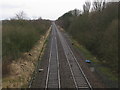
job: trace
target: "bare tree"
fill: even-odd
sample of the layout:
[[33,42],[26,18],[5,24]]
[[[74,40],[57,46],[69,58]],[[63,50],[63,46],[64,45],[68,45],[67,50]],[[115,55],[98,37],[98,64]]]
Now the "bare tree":
[[103,11],[106,7],[106,0],[104,0],[103,3],[102,9]]
[[17,14],[16,13],[15,19],[22,20],[26,19],[26,14],[22,11],[20,12]]
[[85,4],[83,6],[84,13],[89,13],[90,8],[91,6],[91,2],[87,1],[89,2],[85,2]]
[[78,16],[82,13],[81,12],[79,9],[75,9],[71,11],[72,15],[77,16]]
[[42,20],[42,17],[39,17],[38,20]]
[[95,0],[93,3],[93,10],[96,11],[100,11],[104,9],[105,7],[105,0]]

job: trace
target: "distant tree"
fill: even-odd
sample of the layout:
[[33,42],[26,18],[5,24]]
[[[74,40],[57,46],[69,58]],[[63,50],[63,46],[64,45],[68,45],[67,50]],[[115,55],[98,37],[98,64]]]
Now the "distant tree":
[[90,8],[91,6],[91,2],[85,2],[85,4],[83,6],[84,13],[89,13]]
[[75,16],[79,16],[81,13],[82,12],[78,9],[75,9],[71,11],[72,15]]
[[[104,8],[105,8],[105,4],[105,0],[95,0],[93,3],[93,11],[100,11]],[[104,6],[104,7],[103,7],[103,6]]]
[[23,11],[19,12],[17,15],[16,13],[15,19],[22,20],[26,19],[26,13],[25,13]]
[[38,20],[42,20],[42,17],[39,17]]
[[106,7],[106,0],[103,1],[102,9],[103,11]]

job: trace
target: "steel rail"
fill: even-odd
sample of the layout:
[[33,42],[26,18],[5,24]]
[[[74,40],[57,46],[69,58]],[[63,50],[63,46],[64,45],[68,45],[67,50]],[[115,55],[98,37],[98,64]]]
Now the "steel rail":
[[58,78],[59,90],[60,88],[60,73],[59,69],[60,65],[59,67],[59,60],[58,53],[58,49],[57,40],[55,36],[56,42],[56,47],[57,55],[58,67]]
[[51,47],[49,59],[48,71],[47,72],[46,84],[45,88],[47,89],[47,88],[48,84],[47,86],[48,82],[49,75],[50,69],[50,65],[51,57],[52,47],[53,39],[52,37],[51,43]]
[[[83,76],[88,85],[88,87],[81,87],[84,88],[90,88],[92,90],[92,88],[88,80],[83,71],[76,58],[74,54],[73,53],[73,52],[65,39],[63,38],[64,41],[69,50],[70,50],[71,54],[73,57],[79,68],[79,69]],[[76,82],[74,74],[72,69],[67,55],[65,51],[65,54],[65,55],[70,68],[70,70],[72,74],[75,85],[76,88],[79,89],[78,85],[77,87],[77,82]],[[58,30],[57,26],[55,25],[57,31],[60,39],[63,39],[61,38],[62,36]],[[63,45],[64,51],[65,49],[65,47]],[[62,41],[61,42],[62,44]]]
[[[57,44],[56,33],[54,29],[54,26],[52,29],[52,35],[51,33],[52,36],[51,47],[50,51],[49,62],[47,75],[45,89],[49,88],[48,87],[50,74],[51,61],[52,53],[53,45],[55,42],[55,46],[56,50],[55,48],[56,52],[56,61],[57,67],[56,65],[57,69],[57,73],[56,71],[57,75],[58,87],[60,90],[60,78],[59,65],[59,60],[58,53]],[[55,39],[55,41],[53,43],[53,39]]]
[[79,63],[78,62],[78,61],[75,56],[73,52],[70,47],[66,41],[65,39],[65,41],[71,53],[74,58],[74,59],[76,62],[78,66],[84,77],[90,89],[92,90],[92,87],[88,80],[81,67]]

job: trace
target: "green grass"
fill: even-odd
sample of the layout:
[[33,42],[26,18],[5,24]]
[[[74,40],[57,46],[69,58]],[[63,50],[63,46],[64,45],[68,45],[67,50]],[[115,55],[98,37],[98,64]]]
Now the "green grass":
[[[78,49],[82,52],[86,59],[91,60],[91,62],[92,62],[94,66],[93,67],[95,66],[95,70],[96,68],[97,70],[98,71],[104,76],[104,74],[106,78],[107,76],[107,79],[113,81],[117,82],[118,80],[118,76],[115,74],[111,72],[111,68],[104,66],[103,63],[102,63],[98,60],[96,60],[98,59],[89,52],[91,51],[89,51],[83,46],[79,44],[78,43],[76,40],[72,39],[72,42],[74,42],[74,47]],[[98,67],[96,67],[96,66],[97,66]]]
[[111,74],[111,69],[110,69],[106,67],[101,67],[97,68],[102,72],[104,73],[102,74],[105,74],[110,80],[114,81],[118,81],[118,79],[112,72]]
[[72,39],[72,41],[75,45],[73,46],[78,49],[85,55],[86,59],[90,59],[91,60],[96,61],[96,57],[95,57],[83,46],[79,44],[78,43],[76,40]]

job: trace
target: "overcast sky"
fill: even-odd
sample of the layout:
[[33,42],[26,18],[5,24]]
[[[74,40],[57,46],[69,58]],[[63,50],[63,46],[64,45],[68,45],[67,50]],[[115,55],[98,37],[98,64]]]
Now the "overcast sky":
[[48,19],[55,20],[59,17],[65,13],[70,10],[72,10],[76,8],[82,10],[82,7],[85,1],[91,1],[91,2],[94,0],[1,0],[0,3],[0,9],[2,13],[0,16],[0,19],[8,19],[14,17],[16,13],[21,12],[19,11],[24,11],[26,13],[27,17],[31,18],[35,18],[42,17],[44,19]]

